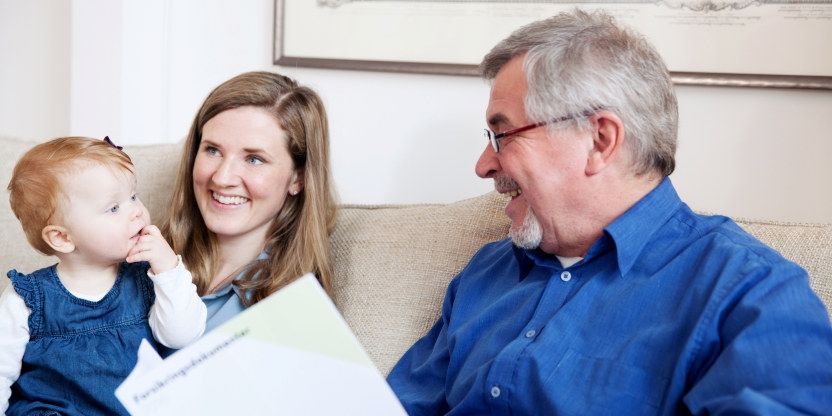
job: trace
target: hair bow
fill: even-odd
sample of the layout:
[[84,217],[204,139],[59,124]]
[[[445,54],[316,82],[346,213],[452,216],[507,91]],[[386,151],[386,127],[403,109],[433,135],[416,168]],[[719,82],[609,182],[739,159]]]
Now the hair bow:
[[122,150],[123,148],[122,146],[118,146],[113,143],[109,137],[110,136],[105,136],[105,137],[103,140],[107,143],[119,150]]

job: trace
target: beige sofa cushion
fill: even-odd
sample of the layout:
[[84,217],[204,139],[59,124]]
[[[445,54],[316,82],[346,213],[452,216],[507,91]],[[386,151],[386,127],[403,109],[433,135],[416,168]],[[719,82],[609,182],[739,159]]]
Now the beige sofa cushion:
[[372,206],[347,205],[341,208],[332,241],[335,260],[335,302],[358,337],[384,375],[411,344],[426,332],[438,317],[447,284],[468,261],[477,249],[486,243],[504,237],[508,231],[508,222],[502,211],[504,202],[498,194],[491,194],[446,205]]

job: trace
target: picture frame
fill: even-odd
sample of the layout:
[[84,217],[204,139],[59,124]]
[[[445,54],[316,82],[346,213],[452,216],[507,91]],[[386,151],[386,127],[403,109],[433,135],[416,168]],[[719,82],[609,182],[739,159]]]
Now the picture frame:
[[511,0],[275,0],[274,19],[274,64],[280,66],[477,76],[479,60],[493,45],[524,24],[577,7],[590,10],[604,8],[619,21],[643,34],[663,56],[677,85],[818,89],[832,90],[832,53],[828,40],[832,38],[832,0],[812,0],[793,3],[762,0],[660,0],[654,1],[620,0],[575,2],[536,0],[515,1]]

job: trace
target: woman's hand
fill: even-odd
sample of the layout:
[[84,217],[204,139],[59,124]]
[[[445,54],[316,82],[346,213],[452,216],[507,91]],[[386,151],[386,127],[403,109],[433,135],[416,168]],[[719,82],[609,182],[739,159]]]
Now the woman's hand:
[[127,256],[126,261],[131,263],[142,261],[146,261],[150,263],[150,269],[153,274],[158,275],[174,268],[178,265],[179,261],[178,257],[163,237],[159,228],[153,225],[147,225],[141,231],[141,235],[137,243],[132,247]]

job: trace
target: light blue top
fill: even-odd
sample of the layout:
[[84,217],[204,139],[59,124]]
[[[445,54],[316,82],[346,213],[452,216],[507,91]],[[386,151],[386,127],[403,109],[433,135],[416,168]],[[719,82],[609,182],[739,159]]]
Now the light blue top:
[[[228,284],[216,292],[201,297],[207,308],[207,317],[205,333],[207,333],[213,329],[237,315],[245,309],[241,299],[242,294],[239,288],[229,282]],[[267,258],[267,254],[264,250],[256,259],[261,260]],[[241,278],[243,273],[242,272],[235,277],[235,281]]]
[[581,261],[564,269],[558,259],[538,250],[520,250],[506,240],[484,246],[449,286],[441,317],[431,331],[406,353],[387,379],[410,415],[608,415],[743,414],[748,415],[829,414],[832,409],[832,330],[826,310],[809,285],[806,272],[743,231],[728,218],[697,216],[680,200],[668,179],[605,229],[604,233]]

